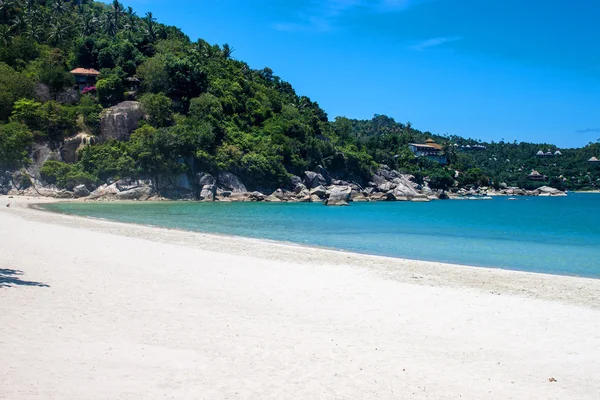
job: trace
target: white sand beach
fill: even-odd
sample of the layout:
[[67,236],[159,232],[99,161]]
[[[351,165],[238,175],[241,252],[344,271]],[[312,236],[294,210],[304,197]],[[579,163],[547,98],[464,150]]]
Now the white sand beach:
[[600,280],[526,273],[376,257],[246,239],[137,226],[50,213],[26,207],[42,200],[0,197],[0,399],[450,399],[540,399],[597,400],[600,396]]

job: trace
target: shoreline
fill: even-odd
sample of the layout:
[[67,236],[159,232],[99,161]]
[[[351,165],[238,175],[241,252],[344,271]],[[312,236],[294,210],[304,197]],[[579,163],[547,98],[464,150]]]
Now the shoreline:
[[146,399],[150,398],[263,399],[358,399],[410,397],[416,399],[538,398],[595,400],[600,389],[597,363],[600,353],[600,280],[405,260],[299,246],[233,236],[229,237],[135,225],[50,212],[28,207],[40,199],[17,199],[9,209],[0,203],[0,293],[4,306],[0,318],[0,380],[5,384],[0,399]]
[[[374,257],[381,257],[385,259],[401,261],[402,262],[414,262],[435,263],[453,267],[483,268],[489,270],[496,270],[517,272],[546,275],[600,280],[600,277],[553,273],[534,271],[528,271],[516,268],[481,265],[462,263],[455,263],[443,261],[418,259],[399,257],[388,255],[370,253],[350,250],[313,244],[297,243],[292,241],[271,239],[215,232],[196,230],[188,230],[181,228],[177,228],[131,222],[124,222],[106,218],[79,215],[61,211],[48,209],[43,207],[44,204],[49,204],[79,202],[78,200],[64,201],[60,199],[45,198],[46,202],[37,204],[35,203],[28,204],[27,207],[43,212],[47,212],[76,217],[94,220],[120,223],[128,225],[151,228],[162,229],[183,233],[193,233],[213,236],[228,239],[244,239],[255,240],[273,244],[310,249],[329,251],[340,253],[347,253],[351,255]],[[123,200],[110,201],[111,204],[135,204],[139,201]],[[143,204],[160,204],[164,201],[143,201]]]
[[[39,221],[160,242],[164,239],[171,242],[204,250],[214,250],[222,252],[271,260],[280,260],[280,254],[271,255],[269,247],[274,247],[280,252],[291,258],[300,250],[311,254],[310,260],[335,265],[342,263],[355,267],[364,268],[365,263],[371,264],[369,268],[399,281],[434,286],[490,290],[492,292],[500,292],[550,300],[556,300],[554,293],[548,294],[539,290],[538,285],[556,284],[558,279],[564,279],[563,283],[568,283],[568,289],[564,290],[559,299],[581,305],[580,295],[589,300],[588,305],[594,308],[600,309],[600,279],[571,275],[562,275],[480,266],[401,258],[354,252],[347,250],[301,244],[289,242],[216,233],[204,232],[124,222],[85,216],[81,216],[43,209],[43,204],[65,202],[61,199],[41,198],[19,198],[25,201],[17,206],[22,210],[29,210],[38,215],[30,215]],[[519,288],[518,282],[527,282],[532,279],[536,280],[536,288],[527,287]],[[232,246],[223,245],[222,241],[229,241],[239,246]],[[581,294],[581,289],[589,286],[592,290]],[[463,279],[466,274],[472,275],[472,279],[467,280]],[[127,205],[136,201],[121,201]],[[80,200],[67,200],[66,202],[77,202]],[[1,201],[8,196],[0,196]],[[155,236],[158,231],[163,234]]]

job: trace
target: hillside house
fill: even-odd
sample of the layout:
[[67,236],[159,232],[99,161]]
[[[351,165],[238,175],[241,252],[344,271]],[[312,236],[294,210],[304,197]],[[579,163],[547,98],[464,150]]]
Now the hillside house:
[[95,86],[97,78],[100,74],[96,69],[77,68],[69,72],[74,76],[77,85],[80,92],[87,87]]
[[419,144],[413,143],[409,144],[410,150],[414,153],[416,157],[424,157],[432,161],[437,162],[441,164],[447,164],[447,158],[443,151],[442,146],[436,143],[431,139],[427,139],[424,144]]

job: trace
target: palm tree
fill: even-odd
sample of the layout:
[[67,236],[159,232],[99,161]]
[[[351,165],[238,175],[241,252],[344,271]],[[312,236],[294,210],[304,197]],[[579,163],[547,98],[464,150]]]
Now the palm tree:
[[80,24],[81,34],[83,36],[88,36],[93,34],[96,29],[98,24],[98,20],[92,12],[87,12],[81,15],[79,26]]
[[117,32],[117,28],[115,24],[114,25],[114,20],[111,13],[107,12],[107,13],[102,14],[100,18],[100,24],[102,28],[103,32],[110,36],[114,36]]
[[115,28],[118,30],[120,25],[119,26],[119,21],[120,17],[123,13],[123,6],[120,4],[118,0],[113,0],[111,8],[112,8],[112,14]]
[[54,1],[51,6],[52,14],[52,18],[57,18],[64,14],[68,11],[68,8],[67,3],[62,0],[54,0]]
[[225,59],[229,59],[234,51],[234,50],[229,44],[225,43],[222,48],[222,54]]
[[157,25],[156,20],[151,12],[148,12],[144,18],[143,19],[144,24],[145,32],[150,42],[152,42],[156,41],[157,31]]
[[56,45],[60,43],[65,40],[68,36],[69,32],[69,27],[65,24],[59,20],[51,24],[50,29],[48,33],[48,41],[53,44]]
[[26,33],[27,37],[36,41],[41,42],[45,35],[45,32],[43,28],[40,24],[32,24]]
[[4,47],[5,46],[9,45],[12,40],[11,27],[3,24],[1,25],[0,26],[0,45],[1,43]]
[[3,23],[9,18],[10,14],[14,5],[14,1],[12,0],[0,0],[0,22]]

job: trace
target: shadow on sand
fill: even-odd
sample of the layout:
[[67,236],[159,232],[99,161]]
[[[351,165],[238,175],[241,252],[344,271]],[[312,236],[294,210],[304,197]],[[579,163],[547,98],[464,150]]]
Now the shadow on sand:
[[23,280],[19,277],[23,275],[23,272],[18,270],[8,269],[0,269],[0,288],[3,288],[19,286],[28,286],[45,287],[49,287],[49,285],[43,283]]

